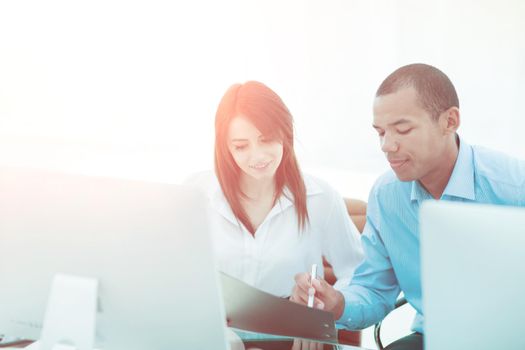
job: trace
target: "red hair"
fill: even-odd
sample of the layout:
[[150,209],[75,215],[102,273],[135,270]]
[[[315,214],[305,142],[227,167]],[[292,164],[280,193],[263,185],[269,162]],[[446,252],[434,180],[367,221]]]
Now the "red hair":
[[294,203],[300,229],[304,228],[308,217],[306,201],[306,188],[295,154],[293,146],[293,119],[288,109],[278,95],[264,84],[254,81],[250,81],[243,84],[234,84],[225,93],[220,102],[216,113],[215,128],[215,171],[222,190],[235,216],[251,233],[256,232],[240,202],[241,196],[245,196],[240,187],[240,178],[242,170],[238,167],[231,154],[228,147],[228,136],[229,126],[232,119],[241,115],[250,121],[263,135],[280,141],[283,146],[283,156],[275,174],[275,184],[276,188],[274,203],[283,193],[286,186],[294,197],[289,199]]

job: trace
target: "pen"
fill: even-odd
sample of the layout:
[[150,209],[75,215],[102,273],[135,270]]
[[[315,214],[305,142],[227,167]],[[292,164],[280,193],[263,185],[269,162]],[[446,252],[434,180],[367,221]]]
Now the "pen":
[[[311,271],[310,285],[312,285],[312,282],[315,278],[316,280],[317,270],[317,264],[312,264]],[[311,308],[313,307],[314,303],[314,294],[308,296],[307,306]]]

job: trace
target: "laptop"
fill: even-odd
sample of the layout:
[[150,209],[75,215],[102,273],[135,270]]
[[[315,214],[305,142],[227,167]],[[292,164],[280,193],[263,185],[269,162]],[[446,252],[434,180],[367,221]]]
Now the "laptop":
[[[42,331],[53,279],[58,274],[98,280],[95,334],[94,347],[111,350],[227,349],[226,320],[212,253],[212,248],[207,225],[204,196],[182,186],[117,179],[66,174],[38,170],[5,168],[0,169],[0,333],[27,339],[39,339]],[[71,339],[65,338],[64,343],[72,345]]]
[[440,201],[428,201],[423,204],[420,212],[421,234],[421,254],[423,305],[425,318],[425,350],[503,349],[525,349],[525,337],[523,333],[525,318],[525,209],[521,208]]

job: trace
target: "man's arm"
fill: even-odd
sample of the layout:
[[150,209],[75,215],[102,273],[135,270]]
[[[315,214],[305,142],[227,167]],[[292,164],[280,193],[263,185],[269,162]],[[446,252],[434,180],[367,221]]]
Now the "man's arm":
[[365,259],[362,264],[358,267],[350,284],[346,287],[341,289],[345,306],[342,314],[338,319],[338,323],[350,329],[363,329],[380,321],[394,308],[395,302],[400,292],[399,285],[392,268],[391,262],[386,249],[372,221],[368,221],[362,237],[362,242],[365,253]]
[[309,293],[315,293],[314,305],[332,312],[340,324],[349,329],[362,329],[382,320],[393,308],[400,289],[391,264],[390,258],[379,233],[380,215],[376,187],[371,192],[368,208],[367,221],[362,238],[361,238],[365,254],[365,261],[358,267],[350,284],[337,291],[322,280],[314,281],[310,286],[309,273],[304,273],[296,275],[296,283],[291,300],[305,304]]

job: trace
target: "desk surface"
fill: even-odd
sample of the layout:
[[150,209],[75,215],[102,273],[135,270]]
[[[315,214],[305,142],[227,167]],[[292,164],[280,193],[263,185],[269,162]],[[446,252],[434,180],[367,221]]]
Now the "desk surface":
[[233,329],[234,332],[241,338],[246,350],[309,350],[313,349],[318,350],[361,350],[366,348],[348,345],[332,344],[315,341],[289,337],[276,336]]
[[360,350],[365,348],[346,345],[338,345],[324,344],[316,342],[310,341],[306,341],[297,339],[295,340],[267,341],[244,341],[245,350],[313,350]]
[[[233,330],[242,340],[245,350],[309,350],[313,349],[318,350],[363,350],[365,348],[348,345],[336,345],[301,339],[297,338],[283,337],[269,335],[238,330]],[[5,345],[5,346],[0,345],[0,348],[24,348],[32,344],[34,342],[25,340],[14,344]]]

